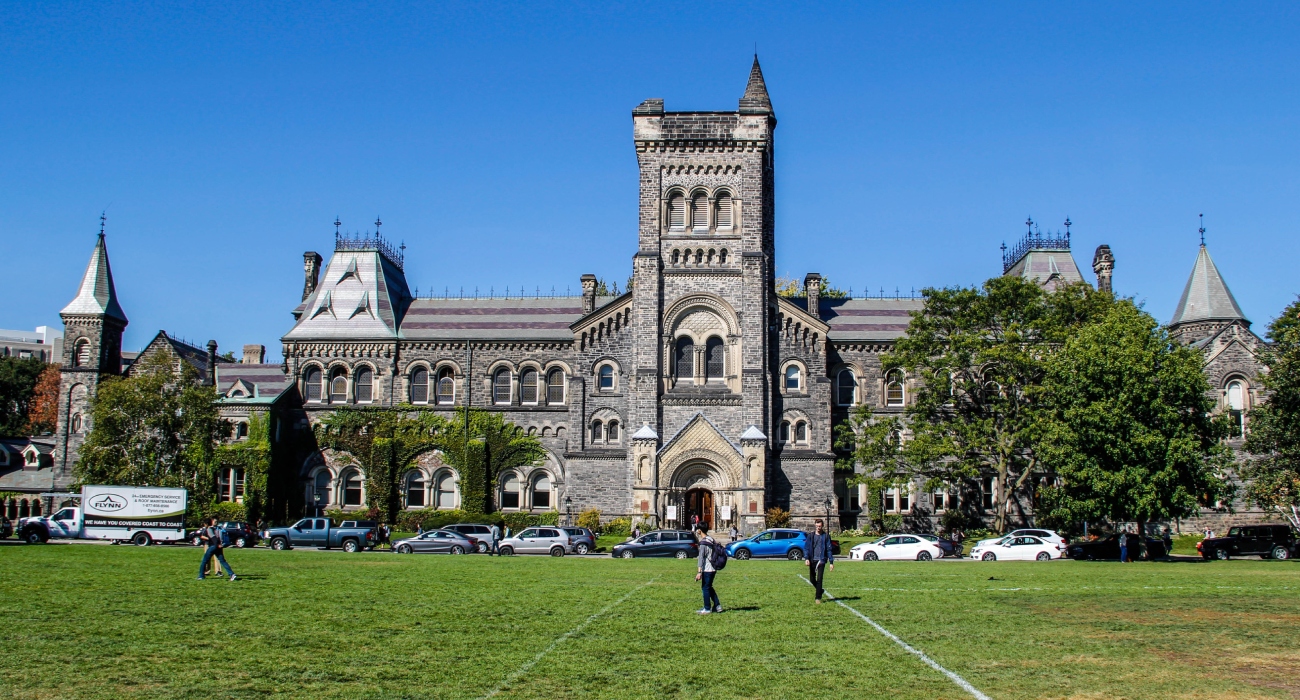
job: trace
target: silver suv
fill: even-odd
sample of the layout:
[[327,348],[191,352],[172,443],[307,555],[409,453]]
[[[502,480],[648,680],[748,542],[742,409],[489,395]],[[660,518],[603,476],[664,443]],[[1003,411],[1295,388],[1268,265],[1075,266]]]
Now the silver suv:
[[530,527],[515,535],[501,541],[499,548],[501,554],[507,556],[517,554],[547,554],[558,557],[574,552],[574,542],[572,537],[556,526],[536,526]]
[[481,524],[454,524],[445,526],[443,529],[453,531],[461,534],[476,542],[476,550],[480,553],[486,553],[490,550],[492,539],[490,526]]

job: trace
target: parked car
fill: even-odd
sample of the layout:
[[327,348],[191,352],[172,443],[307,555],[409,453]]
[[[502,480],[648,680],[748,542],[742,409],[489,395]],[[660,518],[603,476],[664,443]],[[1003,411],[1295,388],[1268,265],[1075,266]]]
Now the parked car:
[[985,561],[1008,560],[1026,560],[1049,561],[1055,558],[1061,558],[1062,554],[1054,544],[1034,536],[1008,536],[992,542],[986,540],[979,543],[971,550],[970,558]]
[[647,533],[641,537],[613,546],[612,557],[629,559],[639,557],[671,556],[682,559],[698,557],[698,543],[694,534],[684,530],[661,530]]
[[[261,537],[267,540],[271,549],[283,550],[298,546],[314,546],[328,549],[338,547],[348,552],[356,552],[366,548],[373,548],[376,541],[376,532],[374,527],[332,527],[329,518],[304,518],[291,526],[282,528],[269,528],[261,533]],[[345,521],[345,523],[358,523],[367,521]]]
[[953,556],[960,557],[962,548],[960,544],[949,539],[926,533],[915,533],[915,536],[927,541],[940,547],[943,553],[943,557]]
[[1059,553],[1055,558],[1059,558],[1066,551],[1067,543],[1066,539],[1054,531],[1042,529],[1029,528],[1025,529],[1017,529],[1002,536],[985,539],[976,543],[976,546],[996,542],[1007,537],[1021,537],[1025,536],[1036,537],[1056,547]]
[[[1083,560],[1096,560],[1119,559],[1119,532],[1104,538],[1092,541],[1072,543],[1066,546],[1065,556],[1072,559]],[[1149,558],[1160,558],[1166,556],[1167,552],[1165,544],[1162,540],[1148,536],[1145,540]],[[1135,545],[1130,545],[1130,550],[1135,549]],[[1131,541],[1136,535],[1130,534]]]
[[476,550],[478,542],[462,533],[446,529],[426,531],[415,537],[400,540],[393,543],[393,551],[400,554],[421,553],[437,553],[464,554]]
[[1269,524],[1263,525],[1231,527],[1226,536],[1206,539],[1196,545],[1204,559],[1227,559],[1232,556],[1258,555],[1262,558],[1284,560],[1296,555],[1297,540],[1295,531],[1288,525]]
[[[248,523],[237,521],[217,522],[216,526],[226,532],[232,546],[243,548],[255,547],[260,540],[260,536]],[[202,528],[188,532],[188,541],[195,546],[201,546],[205,544],[201,539]]]
[[850,549],[850,559],[870,561],[883,560],[908,560],[927,561],[945,556],[943,550],[937,543],[929,541],[920,535],[902,534],[883,537],[873,542],[861,543]]
[[578,527],[570,527],[566,526],[561,528],[564,532],[572,537],[574,544],[574,549],[575,553],[584,555],[595,551],[596,547],[596,536],[592,531],[586,528]]
[[473,540],[475,545],[474,550],[480,553],[487,553],[491,547],[491,526],[483,524],[462,524],[456,524],[448,525],[441,529],[454,532]]
[[499,546],[500,553],[507,556],[517,554],[548,554],[552,556],[561,557],[568,553],[574,553],[573,538],[557,526],[538,526],[527,528],[516,535],[502,540]]
[[[764,530],[750,537],[727,545],[726,550],[729,556],[737,559],[744,560],[754,557],[783,557],[793,560],[802,560],[807,549],[807,533],[800,530],[784,528]],[[840,551],[840,543],[832,539],[832,553],[838,555]]]

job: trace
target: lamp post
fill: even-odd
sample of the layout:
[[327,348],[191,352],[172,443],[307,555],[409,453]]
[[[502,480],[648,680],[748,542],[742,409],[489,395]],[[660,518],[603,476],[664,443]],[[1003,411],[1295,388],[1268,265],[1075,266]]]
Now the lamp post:
[[824,504],[826,511],[826,531],[829,532],[831,527],[831,500],[828,495],[824,500]]
[[566,519],[566,523],[569,527],[573,525],[572,512],[572,498],[566,495],[565,500]]

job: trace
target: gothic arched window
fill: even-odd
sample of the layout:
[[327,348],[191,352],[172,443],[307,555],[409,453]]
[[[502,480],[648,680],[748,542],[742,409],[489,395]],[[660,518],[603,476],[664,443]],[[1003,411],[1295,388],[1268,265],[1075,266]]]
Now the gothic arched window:
[[845,406],[849,406],[856,403],[856,378],[852,370],[848,369],[842,369],[837,376],[837,404]]
[[317,498],[316,505],[321,506],[327,506],[331,504],[330,493],[330,472],[322,470],[316,474],[314,481],[314,494]]
[[616,443],[619,438],[619,422],[616,420],[610,420],[606,426],[606,442],[611,443]]
[[312,366],[308,368],[304,374],[304,387],[306,395],[307,402],[320,402],[322,397],[322,373],[319,367]]
[[729,230],[733,227],[732,218],[732,199],[730,194],[724,192],[717,195],[715,206],[715,227],[719,230]]
[[424,404],[428,402],[429,376],[428,370],[422,366],[418,366],[412,371],[411,376],[410,397],[411,403],[418,404]]
[[804,421],[798,421],[795,426],[795,433],[794,438],[796,443],[801,444],[806,444],[808,441],[808,424]]
[[518,509],[520,505],[520,483],[519,478],[514,472],[502,475],[501,482],[501,503],[500,505],[502,509]]
[[801,375],[800,368],[796,365],[791,365],[786,368],[784,375],[785,377],[784,388],[788,391],[799,391],[801,387]]
[[532,497],[532,508],[549,508],[551,504],[551,482],[548,475],[544,474],[537,477],[533,482]]
[[614,370],[611,365],[606,364],[601,366],[598,371],[599,379],[598,387],[602,390],[613,390],[615,387]]
[[454,474],[449,471],[442,471],[435,478],[435,483],[434,506],[440,510],[449,510],[455,508],[455,483]]
[[355,400],[359,403],[370,403],[373,399],[373,371],[368,367],[359,367],[356,373],[354,390],[355,392]]
[[532,404],[538,402],[538,383],[539,375],[536,370],[529,368],[523,371],[520,376],[521,403]]
[[692,229],[696,232],[703,232],[708,230],[708,201],[706,195],[702,193],[697,193],[692,200]]
[[677,340],[675,357],[676,377],[679,379],[692,379],[694,376],[694,354],[695,354],[693,341],[689,337],[683,336]]
[[782,421],[779,428],[778,437],[778,441],[782,443],[786,443],[790,441],[790,423],[787,421]]
[[503,368],[496,371],[493,377],[493,402],[497,404],[509,404],[511,397],[511,375],[508,369]]
[[455,383],[453,370],[449,367],[445,367],[439,370],[436,385],[436,400],[438,404],[447,405],[453,404],[455,399]]
[[425,503],[425,482],[422,474],[416,470],[408,474],[405,483],[405,487],[406,503],[407,507],[413,507],[417,508],[424,507]]
[[706,370],[706,378],[710,381],[723,381],[725,373],[725,347],[722,339],[715,336],[709,338],[706,342],[706,355],[707,359]]
[[685,229],[685,198],[680,192],[670,195],[668,208],[669,228],[674,231],[681,231]]
[[346,472],[342,480],[343,488],[343,506],[358,506],[362,505],[362,480],[359,472],[353,470]]
[[905,386],[904,382],[905,378],[902,370],[894,369],[889,372],[886,376],[886,382],[885,393],[886,405],[892,407],[902,407],[905,403]]
[[73,365],[79,367],[89,366],[92,362],[91,353],[91,349],[89,341],[85,339],[81,339],[77,343],[75,352],[73,356]]
[[330,389],[330,403],[345,403],[347,399],[348,389],[348,382],[346,369],[340,367],[333,370],[331,374]]
[[564,371],[560,369],[552,369],[547,376],[547,404],[560,405],[564,403],[565,399],[565,390]]
[[601,442],[604,436],[603,429],[603,423],[599,420],[594,420],[591,425],[591,441],[593,444]]
[[1234,380],[1227,385],[1226,397],[1228,412],[1231,422],[1231,437],[1236,438],[1241,437],[1244,433],[1244,416],[1246,392],[1243,382]]

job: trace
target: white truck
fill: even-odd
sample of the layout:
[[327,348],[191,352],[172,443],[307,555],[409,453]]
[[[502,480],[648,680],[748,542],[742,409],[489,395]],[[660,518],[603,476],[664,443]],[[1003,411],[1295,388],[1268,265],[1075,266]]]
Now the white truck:
[[64,507],[51,516],[42,516],[21,519],[16,528],[19,538],[30,544],[43,543],[52,538],[75,539],[106,539],[115,543],[128,542],[140,546],[147,546],[155,542],[176,542],[185,540],[184,518],[187,506],[187,489],[176,488],[87,485],[82,487],[81,507]]

